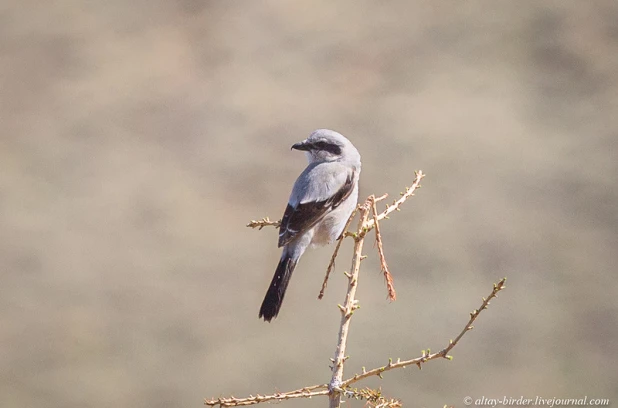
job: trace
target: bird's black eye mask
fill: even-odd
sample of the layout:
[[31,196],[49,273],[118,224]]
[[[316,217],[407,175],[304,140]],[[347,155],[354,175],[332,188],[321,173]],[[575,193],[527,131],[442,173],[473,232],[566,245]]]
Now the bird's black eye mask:
[[324,141],[317,141],[312,144],[315,149],[317,150],[326,151],[332,154],[337,156],[341,155],[341,148],[338,144],[331,143]]

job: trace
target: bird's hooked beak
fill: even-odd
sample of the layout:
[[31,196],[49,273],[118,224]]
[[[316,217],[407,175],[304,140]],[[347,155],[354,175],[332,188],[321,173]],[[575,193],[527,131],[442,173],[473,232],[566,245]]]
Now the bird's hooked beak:
[[294,149],[302,151],[308,151],[312,149],[312,145],[308,142],[306,140],[292,145],[291,149]]

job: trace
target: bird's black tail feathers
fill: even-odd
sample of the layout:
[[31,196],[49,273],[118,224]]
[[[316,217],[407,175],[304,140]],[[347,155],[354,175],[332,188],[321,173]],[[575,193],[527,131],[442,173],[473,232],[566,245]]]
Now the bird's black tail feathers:
[[259,312],[259,317],[269,322],[278,315],[280,310],[289,281],[296,265],[296,260],[293,260],[290,254],[286,254],[285,249],[277,267],[269,288],[264,299]]

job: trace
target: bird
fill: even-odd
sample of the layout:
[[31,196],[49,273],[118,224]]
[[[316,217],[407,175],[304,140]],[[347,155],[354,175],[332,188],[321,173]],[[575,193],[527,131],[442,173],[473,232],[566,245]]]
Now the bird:
[[259,311],[259,317],[269,322],[279,314],[289,281],[299,260],[307,248],[330,244],[339,238],[351,214],[356,207],[358,198],[358,185],[361,168],[361,158],[359,152],[349,140],[338,132],[327,129],[319,129],[314,131],[304,140],[293,145],[291,149],[304,151],[309,164],[302,172],[295,182],[280,224],[278,246],[283,248],[276,270]]

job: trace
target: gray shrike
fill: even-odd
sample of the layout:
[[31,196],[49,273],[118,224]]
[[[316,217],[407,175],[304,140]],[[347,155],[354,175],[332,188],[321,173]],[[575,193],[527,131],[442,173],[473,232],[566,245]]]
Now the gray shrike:
[[358,182],[361,169],[360,154],[348,139],[334,131],[326,129],[315,130],[306,140],[293,145],[292,149],[305,151],[309,164],[296,180],[280,225],[278,246],[283,248],[282,254],[269,288],[260,309],[259,317],[269,322],[278,315],[292,273],[302,255],[309,246],[325,245],[334,242],[342,233],[348,219],[357,204],[358,196]]

